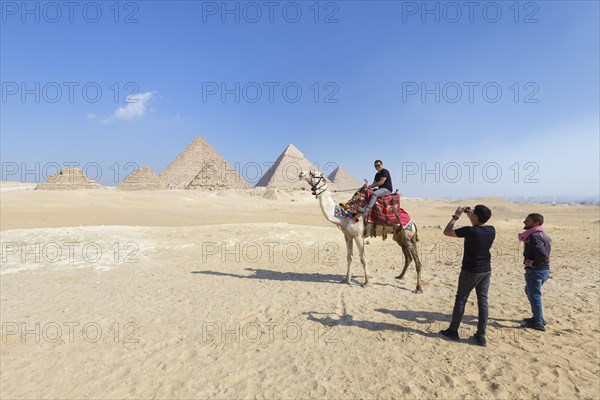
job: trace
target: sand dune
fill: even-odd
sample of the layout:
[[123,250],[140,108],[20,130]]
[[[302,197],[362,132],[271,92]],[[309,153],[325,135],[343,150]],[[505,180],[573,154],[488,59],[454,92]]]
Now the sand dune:
[[[497,208],[491,221],[498,229],[493,261],[488,348],[474,347],[467,339],[476,327],[476,303],[469,299],[459,343],[445,341],[436,334],[449,322],[460,262],[460,241],[443,237],[437,225],[445,225],[457,205],[437,200],[406,200],[403,205],[420,227],[421,255],[424,265],[424,295],[413,294],[417,278],[412,268],[403,282],[394,279],[404,263],[400,249],[392,240],[370,239],[367,251],[373,288],[337,284],[345,272],[346,250],[340,231],[326,222],[310,192],[286,193],[275,200],[264,198],[261,191],[68,192],[10,190],[3,183],[1,194],[2,262],[0,266],[2,338],[0,386],[2,398],[450,398],[562,398],[597,399],[600,392],[599,240],[598,207],[522,205],[495,199],[476,200]],[[523,285],[520,251],[515,238],[525,214],[537,210],[546,216],[547,231],[553,238],[552,277],[544,287],[545,314],[549,324],[546,334],[519,328],[521,318],[529,315]],[[354,284],[363,280],[361,264],[354,260]]]

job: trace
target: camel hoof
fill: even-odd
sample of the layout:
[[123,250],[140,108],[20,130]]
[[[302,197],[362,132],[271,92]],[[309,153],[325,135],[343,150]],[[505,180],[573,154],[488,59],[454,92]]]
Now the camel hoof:
[[346,279],[343,280],[339,282],[342,284],[346,284],[349,285],[351,284],[350,280]]
[[372,283],[370,282],[365,282],[365,283],[361,285],[364,288],[371,287],[372,285]]
[[420,294],[424,293],[423,292],[422,288],[421,287],[417,287],[417,290],[416,288],[415,293]]
[[402,275],[398,275],[400,276],[396,276],[395,279],[399,279],[400,280],[404,279],[404,276]]

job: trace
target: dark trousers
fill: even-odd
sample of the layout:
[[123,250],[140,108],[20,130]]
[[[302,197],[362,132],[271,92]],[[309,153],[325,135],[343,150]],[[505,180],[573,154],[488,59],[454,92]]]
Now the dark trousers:
[[479,313],[478,318],[478,326],[477,333],[481,335],[485,335],[488,317],[488,293],[491,277],[491,272],[476,273],[465,271],[461,271],[459,277],[458,286],[455,303],[453,311],[452,320],[449,329],[457,332],[465,310],[465,305],[472,290],[475,288],[477,297]]

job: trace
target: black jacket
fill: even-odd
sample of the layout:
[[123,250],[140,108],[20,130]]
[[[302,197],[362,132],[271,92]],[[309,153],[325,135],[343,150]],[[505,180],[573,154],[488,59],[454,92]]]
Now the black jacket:
[[535,232],[526,239],[524,245],[524,252],[523,254],[525,259],[533,260],[533,268],[538,269],[549,269],[549,258],[551,250],[551,238],[544,232]]

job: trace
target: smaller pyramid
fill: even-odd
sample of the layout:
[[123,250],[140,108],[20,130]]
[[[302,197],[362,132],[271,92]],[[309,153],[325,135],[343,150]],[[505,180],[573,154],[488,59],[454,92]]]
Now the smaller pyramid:
[[146,166],[137,169],[125,178],[122,184],[117,187],[118,190],[125,190],[129,191],[140,190],[161,190],[167,188],[153,170]]
[[357,190],[363,185],[353,176],[345,170],[342,166],[338,166],[328,177],[331,182],[335,185],[335,190]]
[[58,173],[49,176],[46,183],[40,183],[36,186],[36,190],[66,190],[89,189],[100,189],[103,187],[85,175],[82,169],[78,168],[64,168]]
[[249,185],[213,147],[203,137],[198,137],[160,173],[160,178],[167,189],[195,189],[206,190],[229,189],[248,189]]
[[289,144],[283,152],[277,159],[273,165],[269,168],[256,185],[256,187],[266,187],[271,189],[294,190],[307,190],[308,188],[305,181],[300,181],[298,177],[301,171],[305,170],[312,171],[317,171],[317,169],[293,144]]

